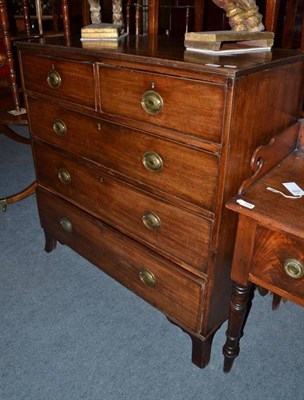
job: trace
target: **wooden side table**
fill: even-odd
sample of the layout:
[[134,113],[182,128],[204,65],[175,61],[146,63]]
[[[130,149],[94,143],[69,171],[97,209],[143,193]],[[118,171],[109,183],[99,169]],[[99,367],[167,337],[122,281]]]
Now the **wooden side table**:
[[[238,196],[232,199],[226,204],[227,208],[238,213],[239,217],[231,275],[233,284],[226,342],[223,348],[224,360],[224,371],[229,372],[235,359],[239,352],[239,343],[252,288],[256,285],[274,294],[273,309],[277,306],[281,297],[304,307],[304,192],[302,197],[296,198],[286,198],[280,193],[271,190],[274,189],[283,193],[287,196],[292,196],[282,184],[288,182],[294,182],[304,191],[304,146],[303,134],[300,128],[297,140],[297,131],[292,129],[272,141],[270,145],[259,148],[255,154],[252,162],[256,170],[254,176],[243,185]],[[281,162],[275,163],[285,155]]]

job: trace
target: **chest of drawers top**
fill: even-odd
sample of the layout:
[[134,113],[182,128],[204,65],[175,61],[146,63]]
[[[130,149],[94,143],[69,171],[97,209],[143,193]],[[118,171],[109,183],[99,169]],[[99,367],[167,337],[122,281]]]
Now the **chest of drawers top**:
[[58,58],[77,61],[105,62],[112,64],[122,64],[130,62],[141,64],[143,69],[147,70],[173,68],[172,75],[185,74],[194,77],[203,77],[208,75],[208,80],[212,79],[215,82],[224,82],[227,77],[239,77],[260,70],[272,68],[288,62],[292,62],[296,59],[303,60],[303,54],[294,50],[282,49],[274,49],[270,51],[225,55],[212,55],[190,52],[185,49],[182,41],[169,39],[162,37],[152,39],[146,36],[136,38],[131,36],[125,41],[121,42],[117,48],[111,48],[99,46],[95,48],[85,48],[78,37],[72,37],[68,41],[62,37],[46,37],[43,41],[35,40],[16,42],[16,47],[34,54],[47,56],[51,54]]
[[[68,46],[63,38],[49,38],[42,44],[32,42],[20,44],[22,55],[23,79],[26,90],[71,103],[76,107],[84,107],[86,112],[92,112],[114,121],[120,118],[119,122],[146,130],[148,125],[150,131],[216,152],[224,139],[223,132],[230,122],[225,120],[226,115],[230,115],[233,98],[237,96],[242,103],[240,111],[235,107],[235,113],[256,111],[263,118],[258,108],[263,109],[264,116],[274,111],[271,105],[273,99],[271,91],[267,92],[272,80],[277,80],[278,94],[280,96],[280,85],[277,74],[268,72],[281,67],[284,76],[284,66],[299,61],[297,72],[302,72],[303,55],[285,51],[278,51],[236,56],[214,56],[190,54],[181,46],[167,40],[151,41],[147,37],[135,42],[132,37],[115,50],[99,49],[83,49],[80,40],[75,38]],[[247,76],[249,81],[245,84],[237,85],[239,81],[246,81]],[[284,125],[291,123],[285,120]],[[278,128],[285,129],[285,125]]]

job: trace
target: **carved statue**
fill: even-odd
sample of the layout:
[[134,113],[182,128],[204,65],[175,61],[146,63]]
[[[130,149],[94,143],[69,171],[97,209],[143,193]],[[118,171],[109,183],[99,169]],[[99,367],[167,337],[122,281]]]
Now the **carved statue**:
[[90,16],[92,23],[100,23],[101,21],[101,12],[100,1],[98,0],[88,0],[88,1],[90,5]]
[[262,15],[258,12],[259,10],[255,0],[212,0],[216,5],[224,10],[228,19],[229,19],[229,24],[234,31],[243,31],[258,32],[264,30],[264,26],[262,22]]
[[[259,32],[264,30],[264,26],[262,22],[262,16],[259,12],[259,10],[255,0],[212,0],[216,5],[224,10],[228,19],[232,30],[237,31]],[[100,0],[88,0],[90,5],[91,19],[92,23],[101,23]],[[112,4],[113,6],[113,23],[123,25],[122,10],[122,0],[113,0]]]
[[119,25],[123,26],[124,24],[123,17],[123,13],[122,0],[112,0],[112,12],[113,24]]
[[[92,23],[101,23],[101,13],[100,0],[88,0],[88,1],[90,5],[90,18]],[[123,0],[112,0],[113,21],[111,21],[115,24],[119,25],[123,25],[122,1]]]

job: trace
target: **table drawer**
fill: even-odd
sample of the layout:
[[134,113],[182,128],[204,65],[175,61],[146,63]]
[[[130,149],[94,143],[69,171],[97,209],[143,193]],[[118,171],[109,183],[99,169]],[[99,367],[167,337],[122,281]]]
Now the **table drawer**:
[[[277,288],[296,297],[303,300],[304,296],[304,241],[299,239],[295,240],[287,235],[272,231],[262,227],[258,227],[253,257],[250,270],[251,275],[268,284],[274,286],[274,290]],[[301,263],[302,265],[303,274],[301,278]]]
[[157,189],[213,211],[215,203],[215,196],[218,174],[218,157],[214,155],[187,147],[134,130],[101,120],[76,113],[51,104],[30,98],[28,100],[30,125],[33,136],[43,139],[74,154],[91,160],[134,179],[135,184],[141,184],[150,185]]
[[45,94],[58,98],[68,100],[90,108],[95,108],[95,95],[94,86],[93,67],[92,63],[67,61],[44,57],[23,54],[22,58],[23,76],[26,89]]
[[201,270],[206,270],[212,222],[164,201],[143,191],[136,189],[132,186],[101,172],[91,164],[68,159],[42,145],[34,144],[36,166],[38,173],[38,183],[43,186],[55,191],[59,194],[118,228],[122,231],[148,245],[177,262],[188,263]]
[[107,113],[118,114],[126,117],[151,123],[162,127],[169,128],[187,134],[194,135],[213,142],[220,142],[222,129],[225,94],[225,86],[182,78],[144,72],[128,69],[105,66],[100,66],[101,106],[101,110]]
[[42,227],[53,237],[62,243],[67,245],[141,297],[184,326],[196,332],[200,332],[200,316],[204,293],[205,282],[162,258],[132,240],[127,238],[105,224],[59,198],[43,191],[37,190],[37,198],[39,211]]

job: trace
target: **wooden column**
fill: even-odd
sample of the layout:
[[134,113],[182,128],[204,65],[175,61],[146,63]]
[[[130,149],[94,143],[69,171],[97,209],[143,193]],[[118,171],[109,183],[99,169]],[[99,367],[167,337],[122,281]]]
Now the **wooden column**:
[[6,0],[0,0],[0,19],[1,29],[3,33],[3,41],[5,49],[5,55],[7,59],[7,63],[9,70],[9,77],[13,100],[14,107],[17,112],[20,112],[20,98],[19,93],[16,76],[15,65],[13,57],[12,42],[10,33],[8,17],[6,4]]
[[194,7],[195,5],[194,12],[194,31],[198,32],[202,31],[203,25],[203,20],[204,4],[204,0],[195,0]]
[[148,34],[151,36],[157,36],[158,34],[158,30],[159,26],[158,22],[159,18],[159,0],[149,0],[148,22]]
[[270,31],[275,33],[277,29],[277,25],[279,12],[280,4],[280,0],[266,0],[265,22],[265,27],[266,31]]
[[30,36],[32,31],[31,26],[29,11],[29,0],[23,0],[22,7],[23,5],[23,17],[24,21],[25,29],[27,36]]
[[68,0],[62,0],[62,9],[63,17],[64,35],[67,39],[68,38],[71,36],[70,25],[69,15],[69,11]]

